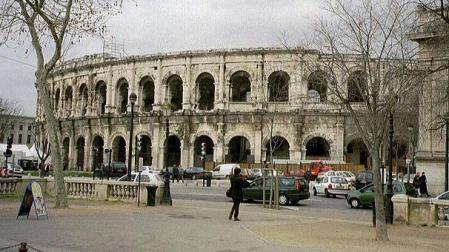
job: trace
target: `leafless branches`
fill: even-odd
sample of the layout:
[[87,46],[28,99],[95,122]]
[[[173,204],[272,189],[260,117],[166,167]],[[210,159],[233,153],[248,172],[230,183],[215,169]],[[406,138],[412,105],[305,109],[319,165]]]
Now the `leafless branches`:
[[7,130],[10,126],[11,120],[14,116],[17,116],[22,114],[22,107],[19,106],[16,102],[0,97],[0,136],[4,136]]

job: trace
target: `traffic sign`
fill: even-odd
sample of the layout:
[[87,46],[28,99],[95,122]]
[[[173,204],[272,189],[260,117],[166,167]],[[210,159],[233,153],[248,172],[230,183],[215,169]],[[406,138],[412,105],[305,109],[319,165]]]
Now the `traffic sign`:
[[7,159],[8,158],[12,156],[12,151],[10,149],[6,149],[5,153],[4,151],[4,155]]

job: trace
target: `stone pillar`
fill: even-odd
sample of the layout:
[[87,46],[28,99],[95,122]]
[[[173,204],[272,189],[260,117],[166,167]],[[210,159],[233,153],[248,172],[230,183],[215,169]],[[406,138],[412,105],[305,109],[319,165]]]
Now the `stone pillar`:
[[224,109],[224,104],[225,100],[224,96],[225,88],[225,69],[224,56],[222,55],[220,55],[219,62],[219,76],[218,85],[216,85],[216,91],[215,91],[218,95],[218,101],[215,103],[217,103],[215,107],[218,109]]
[[306,158],[306,150],[307,152],[306,146],[302,146],[301,152],[301,156],[300,159],[305,160]]
[[262,103],[266,101],[264,100],[267,100],[264,95],[263,71],[264,67],[263,60],[263,56],[260,56],[260,60],[261,60],[257,65],[256,87],[255,93],[256,99],[256,109],[262,109]]
[[163,88],[162,81],[163,76],[162,75],[162,60],[160,59],[158,59],[157,64],[157,69],[156,76],[154,81],[155,89],[155,99],[153,109],[155,111],[159,111],[161,108],[161,104],[163,103],[162,88]]
[[183,97],[182,106],[183,110],[190,110],[191,108],[190,98],[191,94],[190,95],[191,89],[191,59],[190,57],[186,57],[186,62],[185,79],[185,83],[183,83]]
[[84,156],[84,158],[83,170],[87,171],[89,170],[91,166],[90,155],[92,147],[92,137],[90,131],[89,129],[87,133],[85,136]]
[[[115,97],[114,93],[115,89],[115,86],[113,82],[113,76],[112,67],[109,68],[109,72],[108,79],[106,85],[107,85],[106,98],[106,105],[105,112],[108,113],[112,113],[114,112],[115,104],[114,106]],[[101,105],[97,104],[95,106],[97,109],[98,110],[100,106]],[[96,100],[95,98],[95,102],[99,102]],[[99,111],[97,111],[97,114],[99,114]]]
[[152,156],[153,160],[152,161],[152,165],[158,169],[161,169],[162,167],[160,161],[160,148],[161,144],[160,135],[160,123],[153,123],[153,132],[152,147],[151,152],[152,150]]
[[189,151],[190,143],[189,144],[188,140],[183,140],[181,144],[181,166],[184,167],[188,167],[190,163]]
[[218,134],[217,143],[215,143],[214,150],[214,161],[219,162],[224,162],[224,145],[225,145],[223,141],[224,141],[224,133],[223,135],[224,129],[224,123],[222,122],[218,122],[217,125],[217,132]]
[[336,148],[334,154],[335,152],[334,160],[343,161],[344,159],[344,118],[340,116],[338,118],[337,116],[336,131],[335,140],[334,144],[335,148]]
[[254,140],[255,138],[254,145],[254,161],[255,163],[259,163],[261,160],[262,156],[262,129],[260,124],[256,125],[256,130],[254,134]]
[[[68,165],[67,169],[69,170],[73,170],[75,161],[74,159],[75,155],[74,156],[75,144],[75,138],[73,133],[72,135],[69,139],[69,149],[68,162],[67,166]],[[70,129],[73,131],[74,131],[74,129]]]

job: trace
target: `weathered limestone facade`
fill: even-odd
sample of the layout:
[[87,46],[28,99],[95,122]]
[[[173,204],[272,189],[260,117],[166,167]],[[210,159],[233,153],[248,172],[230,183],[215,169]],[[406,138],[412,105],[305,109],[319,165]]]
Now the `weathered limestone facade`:
[[[279,48],[194,51],[119,58],[112,58],[101,55],[91,55],[65,62],[58,66],[49,80],[55,113],[60,121],[62,145],[69,169],[91,170],[91,166],[108,160],[103,150],[107,148],[113,150],[112,160],[126,161],[128,157],[129,126],[128,122],[130,113],[129,93],[137,93],[134,121],[134,137],[145,138],[144,164],[163,168],[166,118],[163,113],[170,104],[169,126],[170,136],[168,143],[170,163],[179,163],[184,167],[198,165],[201,142],[206,142],[207,161],[260,163],[267,159],[270,134],[282,140],[277,150],[273,154],[274,158],[284,158],[296,160],[317,158],[361,162],[360,147],[353,143],[348,151],[348,145],[358,139],[355,128],[351,124],[347,114],[338,106],[329,101],[335,99],[326,88],[326,83],[316,83],[313,77],[319,70],[320,60],[326,60],[326,56],[316,51],[299,49],[293,51]],[[333,76],[342,85],[347,85],[349,76]],[[305,54],[313,56],[316,62],[305,62]],[[38,101],[38,120],[43,120],[41,109]],[[315,65],[316,69],[306,68],[306,64]]]
[[449,83],[449,70],[443,66],[449,66],[449,25],[444,22],[429,11],[418,9],[419,20],[415,32],[411,34],[411,39],[419,43],[419,64],[424,68],[437,69],[441,67],[446,70],[436,72],[427,78],[420,101],[419,118],[419,129],[418,150],[416,156],[416,168],[418,172],[426,172],[428,183],[428,187],[431,194],[435,195],[444,191],[445,163],[445,137],[446,133],[444,125],[444,116],[448,110],[447,94]]

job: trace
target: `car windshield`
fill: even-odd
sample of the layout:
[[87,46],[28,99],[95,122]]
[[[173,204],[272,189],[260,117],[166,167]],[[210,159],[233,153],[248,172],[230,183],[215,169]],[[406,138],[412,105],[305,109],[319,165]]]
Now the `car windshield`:
[[447,192],[443,194],[437,199],[445,200],[449,200],[449,192]]
[[331,179],[331,183],[347,184],[349,182],[345,181],[347,180],[341,177],[332,177]]
[[279,180],[281,185],[288,186],[290,186],[294,184],[295,183],[294,178],[282,178]]

